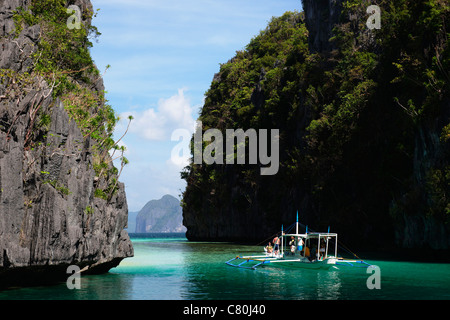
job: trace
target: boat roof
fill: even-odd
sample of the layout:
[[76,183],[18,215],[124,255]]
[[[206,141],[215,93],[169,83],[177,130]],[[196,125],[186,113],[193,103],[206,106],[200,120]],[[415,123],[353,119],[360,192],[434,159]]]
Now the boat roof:
[[337,237],[337,233],[333,233],[323,232],[324,233],[318,232],[310,232],[312,233],[294,234],[284,234],[281,236],[285,237],[289,237],[293,236],[293,237],[312,238],[329,236],[332,237]]

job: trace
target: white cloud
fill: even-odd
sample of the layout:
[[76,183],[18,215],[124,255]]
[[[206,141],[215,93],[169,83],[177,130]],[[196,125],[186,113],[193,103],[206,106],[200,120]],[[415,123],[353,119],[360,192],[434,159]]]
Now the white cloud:
[[142,111],[131,111],[122,113],[121,118],[126,119],[131,114],[134,118],[130,128],[130,132],[138,135],[146,139],[159,141],[170,140],[172,132],[178,129],[185,129],[190,130],[194,127],[195,121],[192,114],[193,112],[190,101],[184,94],[185,89],[179,89],[177,94],[174,95],[167,99],[160,99],[158,102],[157,108],[152,108]]

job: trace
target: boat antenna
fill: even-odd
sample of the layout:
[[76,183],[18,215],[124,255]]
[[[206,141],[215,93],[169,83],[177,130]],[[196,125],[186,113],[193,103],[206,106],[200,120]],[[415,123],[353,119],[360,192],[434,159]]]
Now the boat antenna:
[[296,234],[298,234],[299,221],[298,216],[298,210],[297,210],[296,225]]

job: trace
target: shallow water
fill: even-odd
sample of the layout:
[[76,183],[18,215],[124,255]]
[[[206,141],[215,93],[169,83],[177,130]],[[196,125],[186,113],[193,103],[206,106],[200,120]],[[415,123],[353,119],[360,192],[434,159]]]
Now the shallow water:
[[367,273],[365,268],[340,267],[336,269],[318,271],[310,270],[267,267],[257,270],[238,269],[227,266],[224,262],[238,255],[260,254],[260,247],[220,243],[211,243],[189,242],[183,237],[175,236],[169,238],[136,238],[132,239],[136,257],[126,259],[116,268],[103,275],[81,277],[81,289],[69,290],[65,283],[56,286],[16,289],[0,292],[0,299],[67,300],[226,300],[356,300],[375,299],[390,300],[419,299],[450,299],[450,264],[423,263],[373,260],[365,260],[380,267],[380,289],[368,289],[367,282],[372,273]]

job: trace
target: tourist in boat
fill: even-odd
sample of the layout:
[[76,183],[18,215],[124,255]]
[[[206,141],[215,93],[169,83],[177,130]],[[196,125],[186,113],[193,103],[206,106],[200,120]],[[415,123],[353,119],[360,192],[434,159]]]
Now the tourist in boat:
[[267,253],[271,253],[273,252],[273,248],[271,243],[270,241],[266,247],[265,246],[265,250]]
[[325,253],[326,249],[325,250],[326,244],[325,242],[322,238],[319,251],[320,258],[318,259],[322,261],[325,257]]
[[302,238],[300,237],[298,237],[297,246],[297,250],[298,250],[300,255],[302,256],[303,248],[303,243],[304,245]]
[[274,251],[275,255],[278,255],[279,253],[279,249],[280,239],[277,237],[276,236],[273,240],[274,246]]
[[291,240],[289,243],[290,249],[292,255],[295,255],[296,246],[295,245],[295,237],[293,236],[292,235]]

